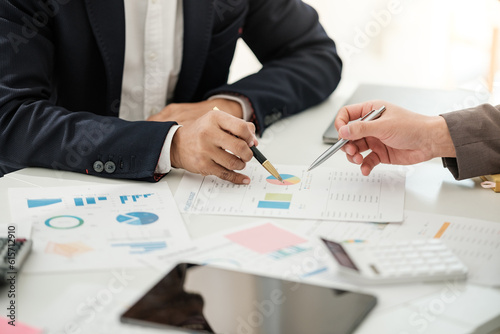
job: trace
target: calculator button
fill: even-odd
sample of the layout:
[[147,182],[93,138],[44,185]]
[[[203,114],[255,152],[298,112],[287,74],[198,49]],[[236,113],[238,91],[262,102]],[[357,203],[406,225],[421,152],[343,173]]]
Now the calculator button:
[[431,269],[434,274],[445,274],[447,270],[446,271],[446,266],[442,264],[435,264],[437,265],[432,265]]
[[430,267],[426,265],[421,265],[423,266],[415,266],[414,270],[415,274],[421,276],[426,274],[430,271]]
[[427,259],[427,263],[431,265],[437,264],[442,262],[439,260],[441,259],[435,257]]
[[447,257],[443,257],[442,256],[441,261],[447,264],[451,264],[460,263],[456,257],[452,256],[445,256]]
[[436,252],[446,251],[447,249],[445,245],[441,244],[442,245],[427,245],[424,250]]
[[412,251],[412,252],[405,253],[405,257],[408,259],[412,260],[413,259],[419,258],[419,254],[416,252]]
[[444,251],[439,254],[441,258],[442,257],[455,257],[455,255],[451,250],[448,250]]
[[407,267],[409,268],[399,269],[397,272],[397,276],[402,277],[406,277],[411,276],[412,272],[411,268]]
[[424,260],[418,257],[417,258],[413,258],[409,260],[409,263],[412,265],[417,266],[422,265],[426,262]]
[[396,276],[397,271],[393,268],[388,268],[388,269],[382,272],[381,271],[381,276],[392,277]]
[[459,263],[456,264],[448,266],[448,272],[451,273],[463,273],[467,272],[467,268],[461,264]]
[[433,252],[427,251],[425,251],[421,253],[421,255],[422,257],[427,259],[435,257],[435,254]]

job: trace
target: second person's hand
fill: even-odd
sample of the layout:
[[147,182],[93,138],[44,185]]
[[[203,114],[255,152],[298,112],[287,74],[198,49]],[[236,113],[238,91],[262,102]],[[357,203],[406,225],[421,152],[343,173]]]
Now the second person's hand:
[[[418,163],[429,160],[435,157],[455,157],[454,147],[444,118],[440,116],[427,116],[409,111],[400,107],[384,101],[372,101],[348,106],[341,108],[334,123],[340,137],[350,140],[342,149],[346,154],[349,161],[361,166],[362,175],[369,175],[375,166],[381,163],[401,165],[406,165]],[[363,116],[372,110],[380,108],[384,104],[387,109],[381,117],[375,120],[367,122],[350,122]],[[365,157],[361,153],[371,151]]]
[[234,171],[243,169],[248,161],[252,160],[253,154],[249,146],[257,145],[258,143],[255,137],[255,127],[253,123],[246,122],[222,111],[211,110],[195,121],[179,128],[173,138],[171,148],[171,163],[173,167],[182,168],[194,173],[205,175],[215,175],[222,179],[238,184],[246,184],[250,183],[249,177]]

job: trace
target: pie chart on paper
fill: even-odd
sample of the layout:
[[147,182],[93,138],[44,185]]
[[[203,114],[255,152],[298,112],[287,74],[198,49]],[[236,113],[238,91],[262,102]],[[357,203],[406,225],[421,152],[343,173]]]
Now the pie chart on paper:
[[125,223],[131,225],[144,225],[151,224],[157,221],[159,218],[156,214],[147,212],[131,212],[129,213],[117,216],[116,220],[120,223]]
[[273,176],[269,176],[266,180],[268,183],[276,185],[285,185],[285,186],[298,184],[301,181],[300,178],[294,175],[286,174],[280,174],[283,180],[283,182],[280,181]]

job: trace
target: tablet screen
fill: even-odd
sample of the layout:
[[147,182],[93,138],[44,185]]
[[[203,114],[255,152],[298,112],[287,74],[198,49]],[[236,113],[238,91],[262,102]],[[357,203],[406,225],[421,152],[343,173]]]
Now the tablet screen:
[[351,333],[376,304],[376,298],[370,295],[272,278],[213,267],[182,263],[178,265],[121,316],[122,322],[165,328],[175,328],[192,332],[257,334],[282,333],[318,334],[333,333]]

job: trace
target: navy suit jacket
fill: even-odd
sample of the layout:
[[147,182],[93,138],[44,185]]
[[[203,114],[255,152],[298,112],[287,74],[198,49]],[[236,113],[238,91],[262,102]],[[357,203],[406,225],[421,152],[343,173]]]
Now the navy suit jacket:
[[[0,7],[0,175],[23,167],[43,167],[117,178],[156,180],[154,172],[164,140],[170,128],[176,122],[128,122],[118,118],[124,61],[125,43],[125,25],[123,0],[2,0]],[[261,132],[275,121],[298,112],[320,102],[329,96],[340,80],[341,63],[332,40],[328,37],[319,23],[317,14],[312,8],[298,0],[184,0],[184,46],[181,70],[173,102],[198,102],[218,93],[235,94],[248,98],[254,110],[256,124]],[[232,84],[226,84],[237,41],[241,36],[264,66],[260,71]],[[100,161],[112,163],[103,170],[94,164]]]

